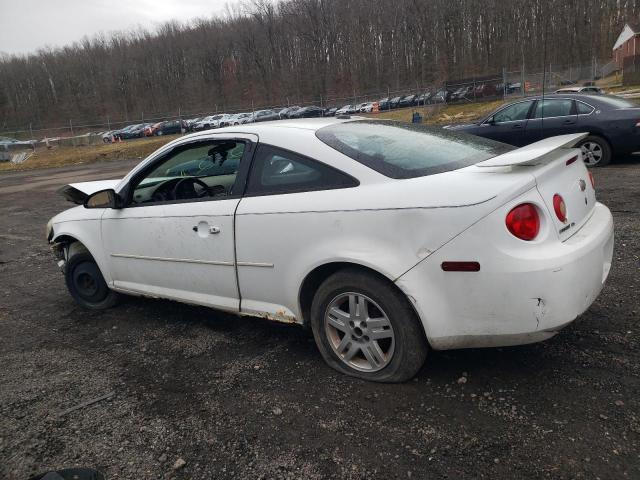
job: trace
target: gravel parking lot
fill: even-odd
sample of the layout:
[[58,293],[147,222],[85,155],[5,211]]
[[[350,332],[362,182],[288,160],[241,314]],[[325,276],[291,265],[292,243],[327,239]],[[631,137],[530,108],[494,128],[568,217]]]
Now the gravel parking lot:
[[[577,479],[640,478],[640,160],[629,159],[595,171],[599,199],[614,212],[616,235],[614,263],[607,286],[591,309],[561,333],[545,343],[512,348],[433,352],[417,378],[403,385],[370,384],[337,374],[323,363],[310,334],[303,329],[166,301],[132,298],[108,312],[88,312],[74,305],[43,236],[48,218],[71,205],[54,191],[68,181],[118,178],[135,163],[115,162],[0,175],[0,478],[23,480],[46,469],[83,465],[100,468],[109,479],[184,478],[331,478],[486,478]],[[112,397],[60,416],[65,409],[112,392]]]

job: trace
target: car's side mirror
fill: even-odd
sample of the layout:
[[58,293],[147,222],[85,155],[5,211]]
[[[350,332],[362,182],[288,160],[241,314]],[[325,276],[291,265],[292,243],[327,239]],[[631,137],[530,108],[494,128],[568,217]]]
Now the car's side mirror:
[[84,203],[84,207],[89,209],[94,208],[121,208],[121,199],[113,189],[107,189],[95,192],[87,197]]
[[492,117],[488,119],[485,123],[489,125],[493,125],[492,126],[496,124],[495,118],[493,117]]

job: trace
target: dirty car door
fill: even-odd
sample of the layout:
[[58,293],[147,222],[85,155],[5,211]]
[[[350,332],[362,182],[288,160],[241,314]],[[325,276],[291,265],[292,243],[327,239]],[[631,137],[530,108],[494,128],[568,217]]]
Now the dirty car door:
[[102,221],[103,243],[109,259],[115,289],[181,300],[236,311],[240,308],[235,268],[233,217],[244,184],[243,175],[238,173],[249,157],[253,142],[247,137],[241,138],[199,141],[179,146],[132,179],[127,191],[128,205],[123,209],[106,211]]
[[[294,305],[299,286],[286,283],[293,278],[286,273],[293,271],[291,259],[296,257],[301,249],[313,249],[312,245],[295,239],[305,235],[297,236],[296,227],[300,225],[300,215],[289,213],[312,192],[318,200],[324,195],[330,196],[335,189],[349,188],[357,185],[357,181],[344,173],[317,161],[293,152],[264,144],[257,147],[248,181],[245,195],[240,204],[236,215],[237,259],[239,283],[242,296],[241,311],[250,314],[263,315],[275,320],[287,322],[295,321]],[[319,222],[331,221],[332,216],[322,215],[317,218]],[[315,207],[321,208],[321,200]]]

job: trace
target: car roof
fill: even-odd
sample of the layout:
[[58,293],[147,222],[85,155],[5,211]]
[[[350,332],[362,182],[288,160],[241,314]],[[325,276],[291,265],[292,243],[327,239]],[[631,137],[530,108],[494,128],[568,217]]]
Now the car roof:
[[278,131],[289,130],[293,132],[297,130],[316,131],[327,126],[334,125],[356,120],[371,120],[361,116],[346,116],[344,117],[326,117],[278,120],[261,123],[246,124],[238,126],[232,126],[220,128],[213,131],[207,131],[192,133],[181,138],[186,139],[196,139],[202,137],[209,137],[213,134],[228,133],[255,134],[259,136],[262,133]]

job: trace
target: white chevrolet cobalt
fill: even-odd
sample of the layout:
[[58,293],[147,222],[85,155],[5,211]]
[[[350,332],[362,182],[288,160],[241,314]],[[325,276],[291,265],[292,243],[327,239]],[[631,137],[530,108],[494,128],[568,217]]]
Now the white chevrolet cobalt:
[[525,344],[550,338],[588,308],[600,293],[610,269],[613,249],[613,222],[609,209],[596,201],[593,178],[584,166],[580,150],[572,147],[587,134],[555,136],[519,149],[462,133],[387,121],[352,118],[321,118],[237,126],[185,136],[157,150],[121,180],[78,183],[62,188],[63,195],[81,205],[57,215],[48,223],[48,240],[59,258],[71,296],[82,306],[96,310],[114,305],[119,293],[164,298],[249,315],[310,326],[322,356],[336,370],[368,380],[388,382],[408,380],[421,368],[428,350]]

